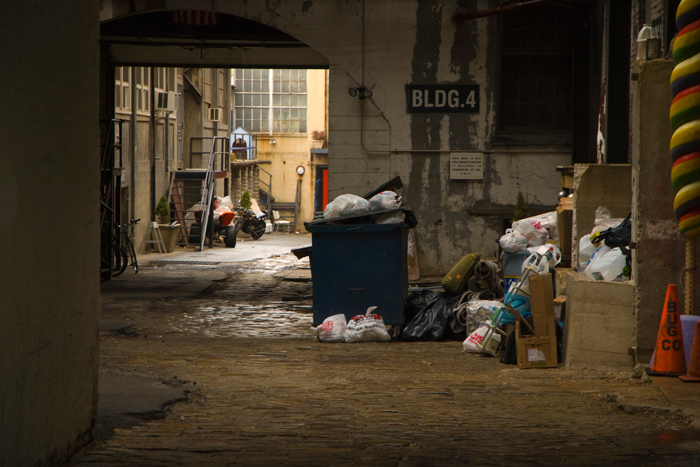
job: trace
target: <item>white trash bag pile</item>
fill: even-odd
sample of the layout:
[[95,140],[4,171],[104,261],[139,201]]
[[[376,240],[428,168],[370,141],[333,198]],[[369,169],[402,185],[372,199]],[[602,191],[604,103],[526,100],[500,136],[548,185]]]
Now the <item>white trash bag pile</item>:
[[316,331],[320,341],[332,343],[345,342],[351,343],[356,342],[386,342],[391,340],[381,316],[377,314],[372,313],[377,307],[373,306],[368,308],[364,315],[356,315],[347,322],[344,314],[338,314],[325,318],[322,324],[312,329]]

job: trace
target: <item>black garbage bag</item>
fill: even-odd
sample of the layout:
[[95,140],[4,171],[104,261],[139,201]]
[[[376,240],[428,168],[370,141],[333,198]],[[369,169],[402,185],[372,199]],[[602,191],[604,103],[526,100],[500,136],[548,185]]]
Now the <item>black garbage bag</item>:
[[604,241],[605,245],[611,248],[619,247],[626,255],[629,251],[627,248],[631,241],[631,212],[619,225],[608,229],[597,234],[596,238],[591,240],[595,242]]
[[462,294],[450,294],[446,292],[438,292],[433,295],[423,309],[420,310],[404,327],[401,334],[401,340],[408,341],[437,341],[444,340],[449,337],[453,337],[449,324],[452,317],[454,308]]
[[418,291],[409,293],[404,303],[404,322],[410,322],[427,304],[434,295],[436,293],[429,289],[423,289]]
[[417,226],[418,222],[417,218],[412,210],[405,209],[404,212],[403,210],[405,216],[404,223],[411,229],[412,229]]

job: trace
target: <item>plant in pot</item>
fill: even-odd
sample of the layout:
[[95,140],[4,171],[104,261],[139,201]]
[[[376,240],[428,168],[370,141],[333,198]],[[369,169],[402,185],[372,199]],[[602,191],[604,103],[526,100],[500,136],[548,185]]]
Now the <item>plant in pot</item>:
[[177,226],[171,225],[170,222],[170,210],[167,198],[164,194],[156,206],[154,212],[165,246],[167,252],[171,252],[174,250],[177,239]]
[[316,130],[312,132],[312,137],[314,148],[320,149],[326,147],[327,141],[327,139],[325,131],[321,130]]

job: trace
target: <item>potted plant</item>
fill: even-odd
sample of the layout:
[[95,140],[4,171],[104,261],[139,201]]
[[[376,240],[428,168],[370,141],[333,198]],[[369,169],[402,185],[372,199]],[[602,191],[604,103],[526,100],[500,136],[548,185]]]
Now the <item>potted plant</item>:
[[177,230],[178,226],[170,224],[170,211],[167,197],[163,195],[156,206],[154,213],[159,226],[159,230],[162,236],[164,243],[167,252],[172,252],[175,247],[177,239]]
[[250,209],[252,206],[251,195],[249,191],[244,191],[241,197],[240,204],[243,209]]
[[325,131],[321,130],[316,130],[312,132],[312,137],[314,148],[318,148],[317,149],[326,147],[327,141],[327,139]]

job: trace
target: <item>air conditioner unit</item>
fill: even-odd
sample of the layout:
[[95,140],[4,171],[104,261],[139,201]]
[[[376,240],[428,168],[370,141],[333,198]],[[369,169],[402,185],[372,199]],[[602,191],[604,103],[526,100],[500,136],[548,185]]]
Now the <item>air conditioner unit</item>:
[[173,92],[158,92],[157,95],[156,110],[163,111],[176,111],[176,102],[177,94]]
[[209,108],[209,120],[213,122],[221,122],[222,120],[222,108],[218,107],[212,107],[214,108]]

